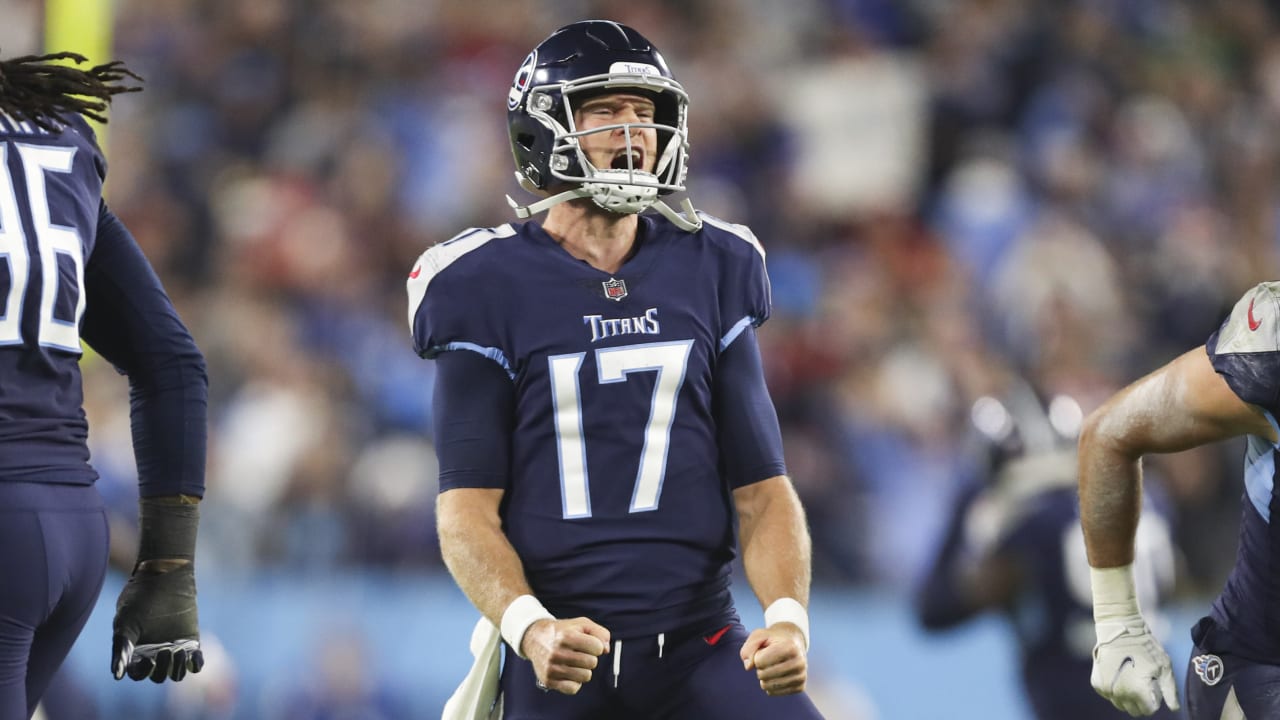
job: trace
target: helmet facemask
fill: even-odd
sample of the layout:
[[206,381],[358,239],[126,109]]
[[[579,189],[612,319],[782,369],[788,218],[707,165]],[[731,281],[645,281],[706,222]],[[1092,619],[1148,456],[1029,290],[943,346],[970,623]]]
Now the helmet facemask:
[[[532,116],[552,128],[555,138],[550,160],[551,175],[558,181],[580,185],[600,207],[615,212],[631,214],[641,212],[651,206],[661,195],[684,190],[688,146],[687,123],[687,96],[676,81],[659,76],[606,74],[531,89],[529,111]],[[603,94],[628,91],[651,98],[656,106],[653,122],[616,123],[583,130],[576,127],[575,114],[589,100]],[[583,138],[600,134],[611,134],[620,130],[626,140],[625,151],[611,167],[595,167],[580,144]],[[652,130],[657,136],[657,155],[652,172],[636,166],[633,144],[637,139],[636,131]],[[555,115],[539,107],[558,110]]]

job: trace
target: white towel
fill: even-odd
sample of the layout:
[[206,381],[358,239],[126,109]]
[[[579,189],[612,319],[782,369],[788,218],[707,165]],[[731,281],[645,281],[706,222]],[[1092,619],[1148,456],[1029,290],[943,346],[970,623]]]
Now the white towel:
[[473,630],[470,642],[470,649],[474,659],[471,669],[445,705],[441,720],[490,720],[490,712],[498,693],[502,642],[499,628],[482,616]]

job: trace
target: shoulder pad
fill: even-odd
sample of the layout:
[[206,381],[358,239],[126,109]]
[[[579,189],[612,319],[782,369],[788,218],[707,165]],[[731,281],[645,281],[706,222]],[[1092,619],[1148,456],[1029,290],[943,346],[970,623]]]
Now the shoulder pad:
[[411,330],[414,324],[414,318],[432,280],[455,262],[467,254],[483,246],[491,240],[510,237],[516,234],[515,228],[509,223],[495,228],[472,228],[448,240],[433,246],[420,255],[408,277],[406,284],[408,295],[408,320]]
[[1280,350],[1280,282],[1264,282],[1252,288],[1242,296],[1219,331],[1216,346],[1213,350],[1216,354],[1230,354],[1272,352]]
[[705,224],[730,234],[746,242],[764,259],[766,254],[763,247],[754,234],[746,225],[731,223],[698,210],[697,215],[703,220]]

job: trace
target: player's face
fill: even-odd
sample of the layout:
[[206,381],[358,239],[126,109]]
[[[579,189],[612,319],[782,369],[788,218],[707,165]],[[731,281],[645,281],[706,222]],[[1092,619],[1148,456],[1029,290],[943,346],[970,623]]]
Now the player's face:
[[[640,95],[625,93],[610,93],[586,100],[575,112],[574,120],[579,131],[605,126],[627,123],[654,123],[655,106],[652,100]],[[621,127],[611,131],[588,134],[580,137],[580,145],[592,165],[598,169],[626,169],[628,145],[626,134]],[[657,131],[653,128],[630,128],[630,147],[634,169],[652,172],[657,162]]]

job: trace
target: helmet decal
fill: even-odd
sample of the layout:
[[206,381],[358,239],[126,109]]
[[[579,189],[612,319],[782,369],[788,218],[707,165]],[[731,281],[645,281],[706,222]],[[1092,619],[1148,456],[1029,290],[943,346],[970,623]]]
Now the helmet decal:
[[537,59],[537,51],[535,48],[525,59],[516,73],[508,98],[508,111],[513,110],[518,107],[528,88],[535,70]]
[[661,72],[656,66],[646,63],[624,62],[614,62],[609,69],[610,74],[650,76],[660,76]]

